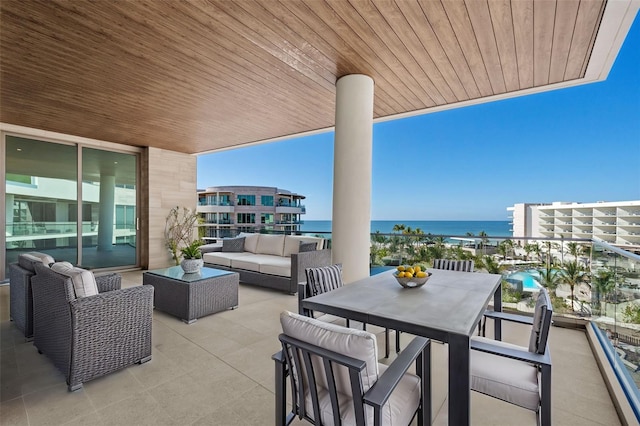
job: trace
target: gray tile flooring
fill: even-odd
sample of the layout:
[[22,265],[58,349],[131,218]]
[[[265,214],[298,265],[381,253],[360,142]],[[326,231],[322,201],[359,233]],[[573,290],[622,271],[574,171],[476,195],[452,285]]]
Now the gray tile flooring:
[[[15,328],[9,320],[9,287],[0,286],[0,425],[272,425],[274,420],[273,365],[270,356],[278,350],[279,314],[282,310],[297,310],[297,297],[241,284],[239,309],[205,317],[190,325],[158,311],[154,311],[153,332],[153,358],[151,362],[131,367],[88,383],[78,392],[68,393],[64,378]],[[551,334],[553,366],[553,425],[619,425],[619,421],[583,332],[553,327]],[[472,397],[472,421],[474,425],[535,425],[535,414],[473,392]],[[434,425],[447,425],[446,385],[447,345],[433,344],[433,387]],[[528,337],[527,327],[505,326],[505,340],[526,346]],[[123,273],[123,286],[141,285],[141,272]],[[383,329],[375,329],[383,350]],[[405,345],[412,336],[402,334]]]

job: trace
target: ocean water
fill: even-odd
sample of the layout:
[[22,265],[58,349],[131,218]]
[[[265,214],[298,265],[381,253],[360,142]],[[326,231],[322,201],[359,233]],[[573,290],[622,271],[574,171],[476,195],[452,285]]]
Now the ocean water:
[[[469,231],[475,235],[483,231],[489,236],[500,237],[511,237],[512,233],[510,230],[511,226],[509,221],[418,221],[396,220],[386,220],[382,221],[371,221],[371,232],[392,233],[394,225],[398,224],[402,224],[413,229],[419,228],[426,234],[450,236],[466,236]],[[331,232],[331,221],[313,220],[305,220],[301,227],[302,232],[324,233]]]

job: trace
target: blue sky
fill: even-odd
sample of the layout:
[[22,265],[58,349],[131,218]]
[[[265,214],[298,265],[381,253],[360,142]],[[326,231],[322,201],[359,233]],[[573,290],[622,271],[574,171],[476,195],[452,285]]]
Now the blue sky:
[[[564,201],[586,202],[640,200],[640,17],[636,18],[606,81],[597,83],[381,123],[374,125],[373,147],[372,220],[507,220],[506,208],[516,203]],[[274,186],[305,195],[306,220],[331,220],[334,133],[328,133],[199,156],[197,188],[225,185],[249,185]]]

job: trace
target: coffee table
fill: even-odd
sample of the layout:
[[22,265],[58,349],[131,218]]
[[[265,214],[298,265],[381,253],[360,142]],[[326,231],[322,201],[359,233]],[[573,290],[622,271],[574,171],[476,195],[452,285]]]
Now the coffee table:
[[204,267],[197,273],[186,274],[179,265],[162,269],[150,270],[143,273],[143,283],[154,286],[154,301],[155,309],[162,311],[177,317],[189,324],[195,322],[198,318],[224,310],[238,308],[238,296],[239,274],[234,272]]

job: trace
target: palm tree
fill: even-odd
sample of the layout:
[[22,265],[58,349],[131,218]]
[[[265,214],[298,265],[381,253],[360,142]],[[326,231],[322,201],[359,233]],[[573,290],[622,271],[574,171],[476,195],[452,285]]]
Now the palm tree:
[[575,259],[574,261],[565,262],[561,270],[561,278],[562,282],[569,285],[571,290],[571,305],[573,311],[574,309],[574,291],[575,287],[581,283],[586,282],[585,272]]
[[563,279],[559,270],[548,267],[547,268],[538,270],[539,276],[539,281],[541,285],[550,290],[554,290],[561,281]]
[[404,231],[406,228],[407,227],[403,224],[395,224],[392,229],[394,232],[399,231]]
[[500,242],[497,247],[497,252],[501,255],[503,260],[506,260],[508,249],[507,245],[504,244],[504,242]]
[[575,242],[569,242],[568,244],[567,242],[567,247],[568,253],[572,255],[575,258],[573,259],[577,259],[579,251],[579,245]]
[[613,270],[609,269],[600,269],[593,277],[592,282],[596,289],[597,293],[597,301],[600,306],[601,300],[601,296],[604,300],[604,311],[606,316],[606,299],[607,295],[613,291],[615,287],[615,274]]
[[525,244],[523,248],[526,254],[526,260],[530,260],[529,259],[531,253],[536,251],[538,248],[537,244]]
[[498,244],[497,250],[499,254],[503,255],[503,260],[506,260],[506,257],[513,252],[513,250],[514,244],[512,240],[508,239],[506,239]]
[[482,240],[482,247],[480,248],[483,248],[488,244],[488,240],[487,236],[488,236],[485,231],[480,231],[478,235]]
[[488,273],[495,274],[501,274],[505,267],[504,265],[501,265],[491,256],[486,255],[479,258],[477,262],[479,267],[485,269]]

